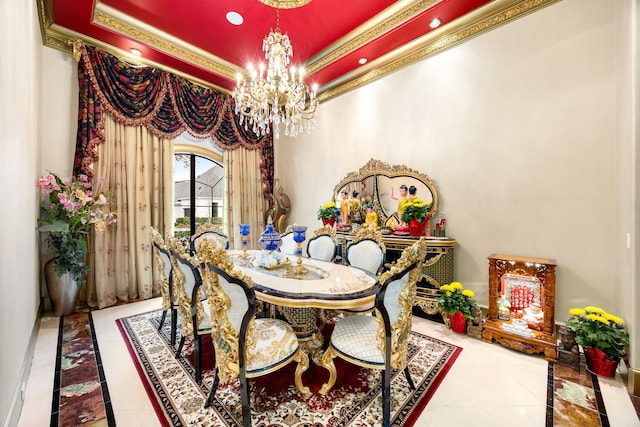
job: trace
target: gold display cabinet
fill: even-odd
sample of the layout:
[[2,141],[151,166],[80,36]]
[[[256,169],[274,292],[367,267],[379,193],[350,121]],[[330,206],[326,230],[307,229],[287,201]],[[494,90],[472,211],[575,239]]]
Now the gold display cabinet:
[[[424,237],[428,240],[427,254],[421,266],[422,276],[417,285],[416,299],[413,304],[427,314],[432,315],[438,313],[437,301],[440,295],[440,286],[453,282],[454,268],[454,250],[457,240],[447,237]],[[418,239],[406,236],[386,235],[382,237],[386,248],[386,264],[392,263],[399,258],[403,250],[417,241]],[[346,260],[346,248],[353,239],[354,233],[337,232],[337,239],[342,260]]]
[[494,340],[509,348],[530,354],[544,353],[545,359],[552,362],[557,362],[554,319],[555,301],[555,276],[556,262],[552,259],[493,254],[489,258],[489,309],[483,332],[483,340],[490,343]]

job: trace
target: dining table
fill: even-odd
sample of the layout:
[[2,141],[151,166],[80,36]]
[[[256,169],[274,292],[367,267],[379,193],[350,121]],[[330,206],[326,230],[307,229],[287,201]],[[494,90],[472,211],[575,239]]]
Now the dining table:
[[280,264],[261,265],[256,259],[264,259],[264,252],[259,250],[247,250],[245,256],[241,250],[229,250],[229,254],[236,268],[253,280],[253,287],[257,299],[268,304],[292,326],[298,337],[301,348],[317,365],[321,365],[323,340],[322,329],[325,323],[321,312],[334,310],[354,308],[365,305],[373,305],[378,285],[377,276],[356,267],[313,259],[307,257],[289,256],[282,258]]

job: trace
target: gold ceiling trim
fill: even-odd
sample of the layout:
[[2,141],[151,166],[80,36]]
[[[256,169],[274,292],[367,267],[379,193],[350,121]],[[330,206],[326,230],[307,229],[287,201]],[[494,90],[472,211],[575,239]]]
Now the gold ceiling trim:
[[[376,80],[409,64],[436,54],[499,26],[555,3],[561,0],[496,0],[455,21],[445,25],[319,88],[318,99],[323,102]],[[233,81],[241,68],[175,38],[153,29],[134,19],[98,2],[94,11],[94,22],[176,57]],[[443,0],[401,0],[377,16],[342,38],[323,51],[311,58],[306,66],[308,75],[356,49],[360,44],[373,40],[377,35],[389,30],[405,20],[438,3]],[[172,73],[204,86],[229,94],[229,90],[185,73],[143,58],[132,58],[131,53],[53,24],[52,0],[38,0],[38,15],[44,45],[72,53],[72,42],[78,39],[121,57],[128,58]]]
[[400,1],[389,7],[375,17],[371,19],[347,34],[308,60],[305,66],[306,74],[310,75],[353,52],[358,49],[406,22],[418,16],[444,0],[423,0],[419,1],[411,0]]
[[241,68],[233,64],[179,39],[156,29],[98,1],[94,9],[93,22],[113,31],[145,44],[157,50],[182,59],[192,64],[197,65],[207,70],[229,79],[234,80]]
[[55,48],[57,49],[71,52],[72,50],[69,40],[55,31],[51,30],[53,24],[52,0],[38,0],[37,4],[39,24],[43,45]]
[[300,7],[305,5],[311,2],[311,0],[259,0],[259,2],[276,9],[291,9]]
[[149,60],[144,58],[134,57],[131,53],[94,39],[51,23],[52,22],[50,8],[47,9],[47,4],[51,6],[51,0],[38,0],[38,5],[43,45],[49,47],[64,51],[74,55],[74,44],[80,42],[97,47],[116,56],[127,63],[134,62],[166,71],[175,75],[189,80],[206,88],[211,88],[226,94],[230,94],[229,90],[170,67]]
[[503,25],[555,3],[561,0],[496,0],[452,23],[426,35],[376,60],[321,87],[318,94],[319,101],[323,102],[362,86],[396,71],[405,66],[441,52],[497,27]]

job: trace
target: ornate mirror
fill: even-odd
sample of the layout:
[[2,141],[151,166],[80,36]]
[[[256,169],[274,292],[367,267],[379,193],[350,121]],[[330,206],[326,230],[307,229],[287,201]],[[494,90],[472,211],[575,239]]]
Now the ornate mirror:
[[354,190],[359,192],[358,198],[364,202],[370,202],[378,215],[380,224],[387,226],[395,226],[399,221],[397,214],[397,207],[399,200],[392,197],[399,197],[399,189],[401,185],[409,186],[415,186],[417,190],[417,195],[427,203],[431,203],[431,216],[436,215],[438,204],[438,196],[435,188],[427,175],[414,170],[402,165],[391,166],[382,161],[371,159],[358,171],[349,173],[338,183],[334,189],[332,200],[337,201],[342,190],[346,190],[350,196]]

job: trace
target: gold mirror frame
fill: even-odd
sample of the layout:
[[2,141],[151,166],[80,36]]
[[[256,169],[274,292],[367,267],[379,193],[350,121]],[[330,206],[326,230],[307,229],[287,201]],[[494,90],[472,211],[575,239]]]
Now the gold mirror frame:
[[391,187],[396,188],[403,184],[409,187],[414,184],[418,190],[416,195],[427,203],[432,202],[430,211],[432,218],[436,214],[438,206],[438,194],[433,184],[427,175],[403,165],[391,165],[379,160],[371,159],[357,171],[348,173],[334,188],[331,200],[337,201],[341,191],[345,188],[350,196],[355,189],[359,192],[358,198],[372,203],[374,211],[378,214],[380,225],[386,225],[388,219],[395,214],[398,201],[391,199]]

